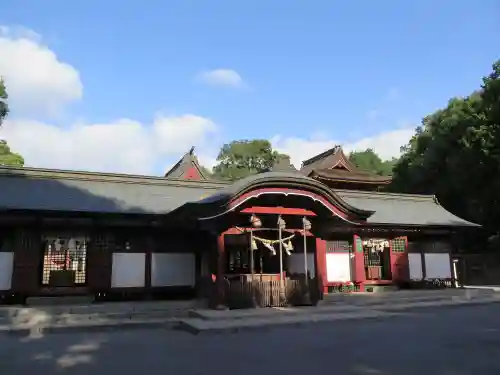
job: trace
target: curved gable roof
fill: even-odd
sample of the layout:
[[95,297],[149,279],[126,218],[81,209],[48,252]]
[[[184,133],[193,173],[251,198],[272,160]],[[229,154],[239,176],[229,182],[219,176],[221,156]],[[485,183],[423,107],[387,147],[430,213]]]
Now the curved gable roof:
[[237,199],[241,196],[253,190],[265,188],[285,188],[303,190],[311,192],[325,198],[331,204],[337,208],[342,212],[358,220],[365,220],[374,213],[372,210],[361,209],[346,202],[333,191],[323,184],[311,178],[305,176],[298,172],[267,172],[247,177],[237,181],[214,194],[198,201],[188,203],[184,209],[189,210],[190,207],[201,215],[209,216],[220,214],[228,210],[231,202]]

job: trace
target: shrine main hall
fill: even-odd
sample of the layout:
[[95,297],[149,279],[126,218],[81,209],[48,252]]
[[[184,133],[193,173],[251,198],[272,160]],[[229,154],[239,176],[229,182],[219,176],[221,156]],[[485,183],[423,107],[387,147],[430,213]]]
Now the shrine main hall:
[[84,295],[104,296],[126,294],[172,297],[182,295],[200,296],[207,284],[213,285],[219,303],[224,304],[224,292],[231,283],[242,284],[253,281],[286,284],[299,279],[320,296],[338,291],[368,291],[384,287],[398,287],[426,280],[452,281],[456,276],[451,255],[456,249],[455,234],[479,226],[456,216],[440,205],[435,196],[386,193],[381,191],[391,179],[360,170],[350,162],[341,147],[337,146],[301,163],[300,169],[294,168],[286,158],[267,171],[234,182],[214,181],[201,168],[192,148],[162,177],[26,168],[0,167],[0,297],[22,299],[33,296]]

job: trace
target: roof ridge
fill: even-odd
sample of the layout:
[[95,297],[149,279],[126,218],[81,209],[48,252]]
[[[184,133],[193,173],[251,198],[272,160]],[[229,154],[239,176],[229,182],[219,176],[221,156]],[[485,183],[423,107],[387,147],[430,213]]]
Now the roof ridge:
[[396,198],[400,198],[410,200],[432,200],[435,204],[440,205],[435,195],[431,194],[416,194],[398,193],[384,192],[366,191],[356,190],[338,189],[334,189],[336,192],[341,193],[357,195],[359,196],[362,195],[369,199],[379,199],[386,196],[386,199]]
[[[210,180],[209,176],[204,172],[202,167],[195,153],[195,146],[192,146],[174,165],[165,173],[164,178],[180,178],[178,177],[169,177],[173,174],[180,168],[187,168],[191,165],[195,167],[199,174],[202,180]],[[182,169],[181,170],[181,175],[185,173],[185,169],[182,173]]]
[[337,152],[340,147],[340,145],[335,145],[335,146],[316,155],[312,157],[301,162],[301,167],[308,165],[316,161],[326,157]]
[[205,180],[188,180],[180,178],[173,178],[165,179],[164,177],[143,175],[137,175],[101,172],[77,171],[58,169],[51,169],[27,167],[20,168],[16,167],[10,167],[2,166],[0,169],[0,177],[28,177],[45,179],[74,180],[83,180],[99,182],[126,183],[131,184],[154,185],[194,187],[206,187],[221,188],[228,185],[228,182],[223,181]]

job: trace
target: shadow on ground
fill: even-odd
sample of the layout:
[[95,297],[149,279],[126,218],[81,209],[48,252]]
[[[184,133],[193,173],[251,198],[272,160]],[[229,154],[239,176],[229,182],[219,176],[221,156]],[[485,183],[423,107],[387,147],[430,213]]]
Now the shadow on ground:
[[193,336],[181,332],[162,330],[59,334],[19,337],[0,335],[0,359],[2,374],[45,375],[58,373],[102,375],[112,373],[131,375],[146,371],[148,375],[165,374],[202,374],[213,373],[226,374],[285,373],[290,375],[309,373],[332,372],[340,374],[448,375],[487,375],[500,373],[500,365],[497,359],[500,352],[500,338],[498,324],[500,306],[491,305],[411,313],[389,319],[334,322],[298,328],[282,328],[265,331],[213,336]]

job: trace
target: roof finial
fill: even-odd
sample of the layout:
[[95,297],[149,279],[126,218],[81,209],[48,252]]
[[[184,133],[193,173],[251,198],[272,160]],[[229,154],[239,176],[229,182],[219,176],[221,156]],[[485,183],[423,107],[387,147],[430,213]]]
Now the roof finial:
[[194,154],[195,146],[192,146],[189,151],[189,154],[192,155]]

